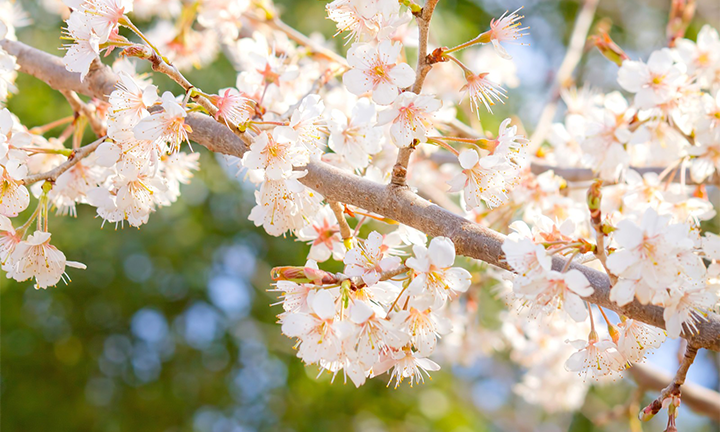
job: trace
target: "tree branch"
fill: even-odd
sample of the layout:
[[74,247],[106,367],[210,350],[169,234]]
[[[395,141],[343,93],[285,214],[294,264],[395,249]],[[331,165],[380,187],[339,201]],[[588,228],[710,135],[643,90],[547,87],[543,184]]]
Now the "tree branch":
[[[426,77],[432,67],[432,63],[428,62],[428,52],[429,29],[431,18],[439,0],[427,0],[426,4],[416,16],[416,20],[419,28],[419,36],[418,57],[416,69],[416,78],[411,91],[416,94],[420,94]],[[415,147],[415,140],[412,145],[405,147],[399,149],[397,160],[392,172],[391,184],[398,186],[404,186],[406,182],[407,171],[410,159]]]
[[[683,383],[682,400],[684,404],[697,413],[705,415],[717,422],[720,422],[720,393],[693,383]],[[667,384],[673,379],[670,375],[663,372],[647,364],[637,364],[627,370],[627,374],[631,376],[641,388],[658,391],[663,390]]]
[[98,116],[94,105],[89,105],[82,101],[74,91],[66,90],[61,90],[61,92],[65,97],[72,108],[76,115],[81,115],[86,118],[93,132],[98,137],[102,137],[106,135],[107,131],[107,127],[104,123]]
[[[327,200],[347,203],[385,216],[420,230],[431,236],[446,236],[454,242],[458,254],[481,260],[504,269],[511,270],[503,258],[502,245],[505,238],[502,234],[479,225],[443,209],[417,196],[406,188],[391,188],[359,177],[322,162],[312,162],[303,168],[309,172],[299,181],[324,196]],[[96,77],[103,76],[106,80],[93,79],[100,90],[88,87],[87,83],[80,83],[79,74],[66,71],[60,58],[27,46],[19,42],[6,40],[0,43],[5,50],[23,51],[23,56],[18,58],[21,69],[53,85],[66,85],[68,90],[81,91],[86,90],[90,95],[109,94],[107,90],[114,88],[116,77],[109,68],[96,71]],[[621,307],[609,299],[610,283],[606,274],[572,262],[570,268],[579,270],[586,276],[595,291],[586,299],[593,303],[654,326],[664,328],[663,309],[657,306],[640,304],[637,300]],[[246,142],[250,138],[237,136],[224,125],[205,115],[191,112],[185,120],[194,129],[189,138],[212,151],[239,157],[249,148]],[[720,316],[710,313],[705,321],[698,324],[699,334],[685,336],[688,342],[694,346],[720,351]],[[553,268],[560,271],[564,266],[567,260],[556,256],[553,261]]]
[[352,239],[353,235],[352,231],[350,228],[344,215],[343,209],[340,203],[333,201],[329,201],[329,205],[335,216],[338,222],[340,230],[341,238],[344,240],[348,240]]
[[27,176],[22,180],[23,184],[28,185],[40,181],[45,180],[53,182],[56,181],[59,176],[71,168],[94,151],[95,151],[100,144],[105,141],[106,137],[104,136],[92,143],[85,146],[70,154],[67,161],[47,172]]
[[641,411],[644,415],[655,416],[663,407],[663,401],[668,397],[681,395],[681,387],[685,382],[687,373],[690,367],[693,363],[698,351],[698,347],[688,344],[683,358],[672,382],[662,390],[659,396],[650,404]]

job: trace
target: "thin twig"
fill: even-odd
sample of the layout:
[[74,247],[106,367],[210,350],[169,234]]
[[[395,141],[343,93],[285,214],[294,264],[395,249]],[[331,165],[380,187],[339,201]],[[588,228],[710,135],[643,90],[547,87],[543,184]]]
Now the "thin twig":
[[107,133],[107,126],[103,120],[99,117],[95,106],[86,103],[80,99],[76,92],[67,90],[62,90],[60,91],[67,100],[75,113],[86,118],[94,134],[98,137],[104,137]]
[[[720,393],[709,388],[690,382],[685,382],[682,388],[682,403],[694,411],[709,417],[715,421],[720,423]],[[636,364],[626,370],[625,374],[632,376],[639,386],[648,390],[661,391],[673,377],[647,363]]]
[[343,240],[349,240],[353,238],[352,231],[345,218],[343,208],[341,204],[335,201],[328,201],[329,205],[333,212],[338,222],[340,229],[340,233]]
[[699,348],[692,345],[688,344],[685,354],[673,380],[668,386],[663,389],[658,397],[653,402],[643,409],[641,413],[648,415],[655,415],[662,409],[663,401],[669,397],[674,396],[681,396],[681,387],[685,382],[687,373],[690,367],[693,363],[697,354]]
[[288,25],[278,18],[266,21],[262,21],[272,28],[286,34],[290,39],[303,46],[309,49],[313,52],[334,62],[346,69],[350,67],[349,66],[346,59],[333,51],[318,44],[300,32]]
[[[415,94],[420,94],[424,81],[432,66],[428,61],[428,49],[429,29],[431,18],[439,0],[428,0],[416,17],[419,30],[419,38],[418,57],[416,69],[416,79],[411,89]],[[397,186],[405,186],[409,161],[417,143],[413,140],[413,144],[407,147],[400,148],[398,154],[396,162],[392,172],[391,184]]]
[[45,180],[53,182],[56,181],[59,176],[71,168],[81,160],[86,157],[94,151],[95,151],[100,144],[105,141],[106,137],[104,136],[92,143],[80,148],[69,156],[67,161],[47,172],[27,176],[22,180],[23,184],[28,185],[40,181]]

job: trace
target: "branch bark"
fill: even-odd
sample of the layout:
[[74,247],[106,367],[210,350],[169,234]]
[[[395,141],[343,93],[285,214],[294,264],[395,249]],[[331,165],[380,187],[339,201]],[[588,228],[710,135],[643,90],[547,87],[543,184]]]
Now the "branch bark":
[[[418,57],[416,69],[416,79],[412,87],[411,91],[416,94],[420,94],[424,81],[432,66],[428,59],[428,53],[429,27],[432,16],[439,0],[427,0],[426,4],[416,16],[416,20],[419,28],[419,38]],[[416,141],[412,145],[405,147],[399,149],[397,160],[392,173],[391,183],[398,186],[404,186],[406,182],[407,171],[410,158],[414,150]]]
[[[420,230],[431,236],[446,236],[454,242],[458,254],[481,260],[504,269],[511,270],[504,261],[501,247],[505,237],[499,233],[479,225],[443,209],[415,195],[407,187],[390,187],[363,179],[322,162],[311,162],[304,168],[309,172],[300,181],[324,196],[327,200],[346,203],[380,214]],[[6,51],[23,53],[18,59],[22,72],[29,73],[50,84],[53,88],[77,91],[105,99],[112,90],[117,80],[110,68],[97,68],[91,81],[97,88],[91,87],[89,82],[80,82],[79,74],[66,71],[60,58],[27,46],[19,42],[4,40],[0,44]],[[663,308],[651,305],[643,305],[636,301],[621,307],[609,299],[610,282],[606,274],[572,262],[570,267],[584,273],[596,292],[586,299],[591,302],[654,326],[664,328]],[[203,114],[190,113],[185,121],[194,129],[189,138],[212,151],[234,156],[241,157],[248,148],[243,138],[235,134],[222,124]],[[698,324],[699,334],[685,336],[689,344],[720,352],[720,316],[710,313],[707,320]],[[553,267],[558,271],[567,263],[565,259],[557,257],[553,260]]]
[[104,136],[92,143],[80,148],[69,156],[67,161],[47,172],[27,176],[22,180],[23,184],[27,185],[35,183],[44,180],[55,182],[59,176],[71,168],[84,158],[96,150],[99,145],[105,141],[106,137]]
[[666,398],[673,396],[681,396],[681,387],[685,382],[688,370],[695,360],[698,350],[698,348],[689,344],[686,348],[684,357],[681,360],[680,365],[673,380],[667,387],[663,388],[660,394],[653,402],[643,409],[643,414],[655,416],[663,407],[663,403]]

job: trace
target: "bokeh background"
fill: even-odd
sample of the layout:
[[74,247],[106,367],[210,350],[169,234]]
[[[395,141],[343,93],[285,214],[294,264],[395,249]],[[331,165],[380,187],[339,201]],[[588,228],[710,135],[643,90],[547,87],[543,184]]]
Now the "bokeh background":
[[[294,357],[292,342],[281,334],[274,317],[280,310],[270,289],[269,269],[278,265],[303,265],[309,247],[288,238],[270,238],[246,220],[255,200],[232,164],[195,146],[201,154],[201,170],[175,205],[157,211],[141,229],[103,227],[90,207],[80,207],[77,218],[52,217],[53,242],[71,259],[87,263],[87,271],[71,271],[72,283],[43,291],[0,277],[0,386],[2,431],[163,431],[239,432],[244,431],[577,431],[630,430],[626,420],[601,424],[592,420],[628,399],[634,388],[630,381],[592,390],[579,412],[549,414],[526,403],[511,390],[521,373],[502,353],[458,365],[442,362],[443,369],[422,386],[387,388],[385,379],[372,379],[361,389],[318,373],[316,367],[305,367]],[[454,46],[485,30],[491,18],[524,4],[525,24],[531,27],[530,45],[512,47],[520,85],[510,91],[510,101],[491,121],[499,122],[505,114],[516,113],[530,131],[544,104],[553,73],[562,59],[579,5],[577,1],[441,0],[432,28],[436,44]],[[596,17],[612,21],[612,36],[633,57],[644,57],[663,45],[669,0],[603,0]],[[30,128],[72,113],[62,96],[34,78],[21,75],[17,82],[22,92],[11,100],[8,107]],[[333,23],[325,19],[323,0],[277,0],[284,21],[306,33],[317,32],[329,38],[335,33]],[[21,1],[34,22],[17,33],[20,40],[59,55],[61,22],[33,1]],[[616,67],[592,50],[582,61],[577,72],[580,79],[604,88],[615,88]],[[235,84],[235,73],[228,61],[220,57],[210,67],[187,74],[191,81],[208,92]],[[690,373],[691,381],[718,389],[718,355],[704,352]],[[720,2],[699,0],[700,14],[687,33],[693,38],[703,23],[720,23]],[[680,420],[686,431],[718,431],[718,425],[682,409]],[[675,370],[677,345],[670,341],[650,360],[669,372]],[[646,430],[663,430],[665,415],[645,426]],[[167,82],[157,79],[162,89],[178,90]]]

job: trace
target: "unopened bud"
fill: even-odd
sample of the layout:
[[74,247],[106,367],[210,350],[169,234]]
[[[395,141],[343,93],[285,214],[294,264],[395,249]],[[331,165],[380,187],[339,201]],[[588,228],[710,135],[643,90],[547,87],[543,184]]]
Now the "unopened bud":
[[695,13],[696,8],[696,4],[695,0],[673,0],[671,4],[668,23],[666,30],[669,46],[674,48],[676,39],[683,37]]
[[617,229],[616,228],[609,224],[605,223],[601,225],[601,230],[603,234],[607,235],[615,231]]
[[623,62],[629,58],[625,52],[612,40],[607,32],[600,30],[599,34],[591,36],[589,39],[600,51],[602,55],[619,66],[621,66]]
[[638,417],[640,421],[646,422],[650,420],[654,417],[655,414],[651,406],[647,406],[639,413]]
[[276,267],[271,270],[271,278],[275,281],[281,280],[286,281],[290,281],[298,283],[309,283],[311,282],[316,285],[324,285],[337,283],[337,278],[331,273],[321,270],[309,267],[289,267]]
[[594,343],[598,342],[599,338],[598,334],[595,330],[591,330],[588,336],[588,342],[590,343]]
[[704,184],[699,184],[694,191],[692,196],[695,198],[698,198],[706,200],[709,198],[706,187]]
[[132,57],[136,57],[142,59],[150,59],[154,54],[151,48],[143,45],[132,45],[132,46],[124,48],[121,53],[122,56]]
[[614,343],[618,344],[620,334],[616,326],[613,325],[608,323],[608,331]]

